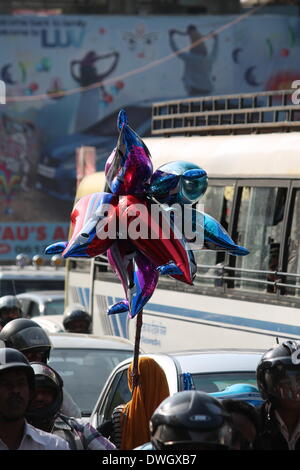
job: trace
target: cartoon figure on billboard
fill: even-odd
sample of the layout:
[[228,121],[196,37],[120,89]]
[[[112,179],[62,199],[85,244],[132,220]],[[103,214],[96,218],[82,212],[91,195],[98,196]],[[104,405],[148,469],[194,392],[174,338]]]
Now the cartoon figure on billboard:
[[[173,51],[177,53],[178,58],[182,60],[184,64],[184,71],[182,79],[187,93],[190,96],[198,96],[209,95],[213,90],[213,85],[211,75],[213,66],[217,55],[218,45],[218,37],[214,35],[213,42],[214,40],[212,51],[209,53],[204,42],[198,44],[194,44],[202,38],[202,34],[197,29],[196,25],[189,25],[185,32],[173,29],[169,30],[169,36],[170,46]],[[181,52],[174,38],[175,35],[188,36],[190,43],[190,50]]]
[[[100,88],[104,101],[108,94],[105,88],[101,83],[104,79],[111,75],[116,68],[119,58],[119,52],[112,52],[105,54],[98,54],[94,51],[88,51],[81,60],[75,60],[71,61],[70,68],[72,78],[77,82],[80,87],[87,87],[96,83],[100,83],[99,87],[83,90],[80,93],[80,99],[78,107],[74,131],[77,132],[84,130],[93,124],[98,120],[99,106],[99,90]],[[107,59],[113,59],[113,60],[109,67],[102,71],[98,71],[96,64]]]
[[136,26],[135,31],[125,31],[123,34],[123,39],[127,44],[129,51],[134,54],[137,58],[142,59],[153,59],[155,54],[155,50],[154,45],[158,38],[158,34],[155,32],[146,32],[146,28],[142,23]]

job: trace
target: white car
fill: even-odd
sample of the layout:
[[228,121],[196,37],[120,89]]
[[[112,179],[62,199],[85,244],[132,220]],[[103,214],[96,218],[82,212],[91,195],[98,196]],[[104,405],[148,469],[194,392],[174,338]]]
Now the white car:
[[41,290],[42,291],[25,292],[17,295],[18,300],[21,302],[23,314],[27,318],[32,318],[38,316],[63,315],[64,311],[64,290],[53,290],[49,291]]
[[85,334],[59,333],[61,334],[49,334],[50,339],[53,346],[51,350],[49,364],[52,367],[60,374],[63,380],[65,389],[67,390],[81,410],[83,418],[90,416],[92,410],[107,378],[116,365],[133,354],[134,345],[129,340],[118,337],[108,336],[101,337]]
[[[148,357],[152,357],[164,370],[167,378],[171,395],[177,392],[193,387],[197,390],[208,392],[217,392],[223,390],[228,386],[237,383],[248,383],[256,386],[256,367],[264,351],[256,350],[239,350],[235,349],[229,350],[224,349],[220,350],[216,349],[214,350],[186,351],[182,352],[174,352],[167,354],[147,354]],[[110,420],[113,409],[120,404],[128,402],[131,398],[127,378],[127,370],[132,360],[132,356],[118,365],[112,372],[109,377],[100,394],[96,404],[91,414],[90,423],[96,428],[106,421]]]

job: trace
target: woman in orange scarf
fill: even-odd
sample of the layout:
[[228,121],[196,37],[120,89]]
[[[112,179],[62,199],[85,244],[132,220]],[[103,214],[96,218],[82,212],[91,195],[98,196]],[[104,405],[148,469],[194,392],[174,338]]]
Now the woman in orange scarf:
[[165,373],[155,360],[149,357],[140,357],[138,365],[138,384],[133,388],[133,377],[132,373],[133,365],[132,362],[128,370],[128,385],[132,394],[132,398],[127,404],[119,405],[113,412],[112,418],[114,430],[111,440],[115,443],[116,447],[122,450],[131,450],[140,445],[150,441],[149,421],[154,411],[163,400],[169,396],[169,388]]

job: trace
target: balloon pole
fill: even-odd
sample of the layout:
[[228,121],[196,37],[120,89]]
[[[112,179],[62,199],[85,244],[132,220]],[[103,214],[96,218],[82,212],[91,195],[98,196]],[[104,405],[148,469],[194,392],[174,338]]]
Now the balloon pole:
[[136,326],[135,343],[134,348],[133,369],[132,371],[133,381],[133,390],[138,384],[139,377],[138,370],[139,353],[140,347],[140,340],[142,325],[143,321],[142,320],[143,309],[138,313],[137,317]]

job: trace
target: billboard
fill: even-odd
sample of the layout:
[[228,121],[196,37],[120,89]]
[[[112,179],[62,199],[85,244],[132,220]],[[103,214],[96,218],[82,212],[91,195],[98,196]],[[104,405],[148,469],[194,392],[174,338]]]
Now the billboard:
[[[149,135],[151,127],[151,106],[154,101],[198,96],[274,90],[291,88],[292,81],[300,78],[300,18],[290,16],[257,14],[246,16],[95,16],[0,16],[0,77],[6,88],[6,104],[0,104],[0,171],[1,221],[8,224],[55,224],[64,224],[68,222],[76,187],[76,149],[82,146],[96,147],[96,168],[101,170],[117,139],[116,117],[120,108],[126,108],[130,123],[140,135]],[[0,253],[0,261],[10,256],[4,249]],[[33,245],[37,241],[30,238],[27,245]],[[11,245],[11,252],[21,245]]]

